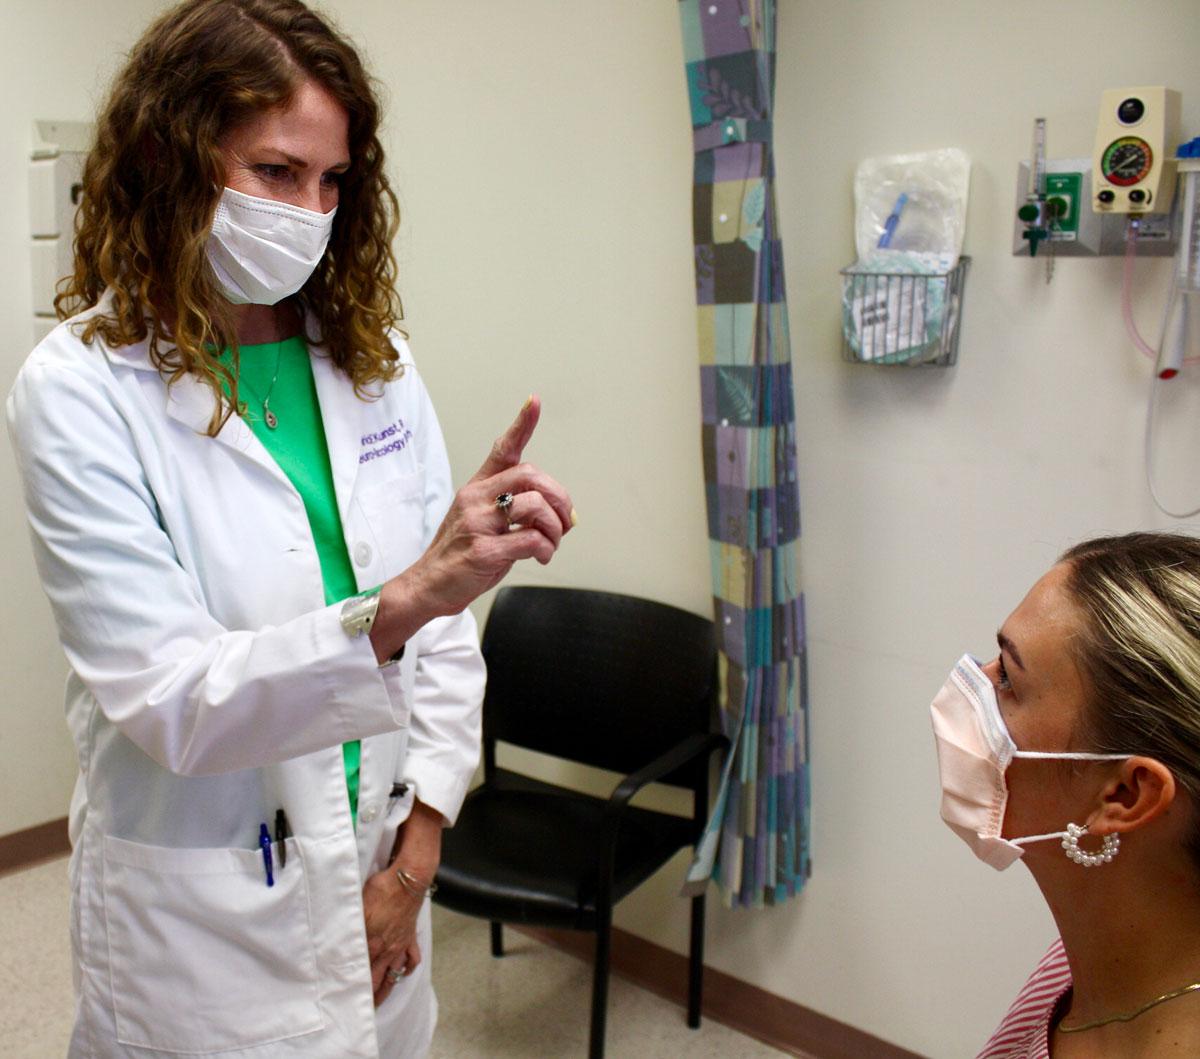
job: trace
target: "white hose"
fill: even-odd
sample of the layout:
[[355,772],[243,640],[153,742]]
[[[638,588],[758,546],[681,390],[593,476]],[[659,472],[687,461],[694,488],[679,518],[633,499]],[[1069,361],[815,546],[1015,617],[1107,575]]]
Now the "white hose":
[[1155,485],[1152,472],[1152,436],[1153,420],[1158,388],[1160,381],[1157,375],[1152,374],[1148,401],[1145,434],[1145,471],[1148,488],[1155,505],[1167,516],[1178,519],[1187,519],[1200,515],[1200,506],[1188,511],[1180,512],[1169,509],[1160,498]]

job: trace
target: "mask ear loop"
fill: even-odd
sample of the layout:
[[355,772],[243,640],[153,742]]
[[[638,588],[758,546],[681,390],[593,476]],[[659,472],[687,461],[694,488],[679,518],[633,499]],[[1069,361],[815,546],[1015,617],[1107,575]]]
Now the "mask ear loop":
[[1059,839],[1068,858],[1084,866],[1093,866],[1111,861],[1119,851],[1120,837],[1114,833],[1102,836],[1103,848],[1095,853],[1090,853],[1079,848],[1078,841],[1080,837],[1090,833],[1086,825],[1069,823],[1065,831],[1011,839],[1007,840],[1014,845],[1021,846],[1037,842]]
[[[1078,849],[1078,838],[1089,832],[1086,826],[1069,823],[1064,831],[1011,839],[1007,840],[1017,846],[1056,839],[1060,840],[1068,857],[1085,866],[1092,866],[1111,861],[1119,849],[1120,839],[1116,834],[1103,836],[1104,849],[1094,854]],[[1072,760],[1095,761],[1126,760],[1132,755],[1124,754],[1077,752],[1049,752],[1016,750],[1012,757],[1040,760]]]
[[[1014,845],[1021,846],[1037,842],[1053,840],[1065,840],[1068,835],[1068,831],[1063,831],[1031,836],[1009,839],[1007,841]],[[1074,827],[1078,825],[1069,824],[1068,828]]]

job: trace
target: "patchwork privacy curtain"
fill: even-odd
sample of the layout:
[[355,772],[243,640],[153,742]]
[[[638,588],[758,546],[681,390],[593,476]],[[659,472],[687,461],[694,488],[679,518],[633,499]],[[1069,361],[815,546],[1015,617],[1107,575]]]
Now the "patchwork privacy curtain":
[[694,142],[694,234],[702,404],[702,436],[715,615],[720,651],[722,724],[733,745],[713,814],[688,880],[692,893],[715,878],[727,903],[750,907],[782,901],[800,891],[809,873],[809,789],[804,614],[797,573],[797,543],[800,531],[792,380],[781,245],[777,226],[772,148],[775,35],[775,0],[679,0]]

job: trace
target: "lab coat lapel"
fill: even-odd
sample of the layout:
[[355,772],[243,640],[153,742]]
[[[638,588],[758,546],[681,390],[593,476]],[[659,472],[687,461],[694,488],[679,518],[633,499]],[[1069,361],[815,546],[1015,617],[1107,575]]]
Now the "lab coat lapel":
[[[166,416],[201,434],[207,433],[216,402],[212,388],[193,375],[185,374],[167,387],[164,380]],[[215,440],[260,465],[289,488],[293,488],[285,473],[240,416],[232,415],[226,419]],[[105,345],[104,352],[112,364],[140,371],[159,374],[149,355],[148,340],[113,350]],[[338,494],[341,500],[342,491],[339,485]]]
[[[215,405],[215,397],[210,387],[192,375],[186,374],[167,388],[167,415],[198,433],[206,433]],[[240,416],[231,414],[222,426],[215,440],[257,463],[282,480],[288,481],[276,462]]]
[[346,525],[359,465],[360,445],[359,399],[353,387],[338,370],[329,356],[318,345],[310,344],[310,356],[314,381],[321,413],[341,520]]

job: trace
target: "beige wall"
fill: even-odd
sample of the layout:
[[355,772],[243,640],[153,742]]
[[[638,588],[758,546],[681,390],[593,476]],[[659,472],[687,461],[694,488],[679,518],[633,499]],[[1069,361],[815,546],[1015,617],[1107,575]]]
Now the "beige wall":
[[[0,86],[5,104],[0,109],[0,184],[5,209],[0,210],[0,257],[5,263],[0,294],[0,395],[5,395],[32,342],[32,298],[29,265],[28,169],[34,119],[89,120],[119,51],[127,47],[140,26],[161,6],[152,0],[7,0],[4,6],[4,32],[0,37]],[[75,758],[62,716],[62,688],[66,670],[48,608],[34,572],[16,473],[6,431],[0,432],[0,583],[5,587],[0,602],[0,814],[0,836],[64,815],[75,772]]]
[[[1009,255],[1012,190],[1034,116],[1048,117],[1051,156],[1088,155],[1102,88],[1162,82],[1184,91],[1184,130],[1200,133],[1200,94],[1192,90],[1200,27],[1193,5],[1166,0],[990,3],[923,0],[831,3],[785,0],[780,9],[777,118],[778,176],[794,346],[811,665],[815,874],[803,898],[764,912],[711,912],[708,961],[722,970],[934,1058],[974,1054],[1051,936],[1052,925],[1021,866],[999,876],[976,862],[937,820],[938,784],[926,705],[961,652],[987,653],[997,625],[1062,546],[1089,534],[1169,524],[1149,503],[1140,466],[1147,365],[1124,338],[1118,305],[1120,261],[1061,261],[1049,287],[1040,265]],[[388,148],[406,218],[399,245],[403,290],[416,354],[438,403],[458,477],[468,476],[529,391],[543,394],[546,418],[529,454],[572,486],[582,521],[551,568],[519,571],[519,580],[635,591],[705,612],[709,593],[698,438],[698,395],[690,254],[690,145],[676,6],[672,0],[414,2],[329,0],[326,6],[365,47],[388,95]],[[862,156],[949,145],[965,148],[974,160],[966,249],[971,255],[960,363],[953,371],[885,372],[839,362],[837,268],[853,256],[851,175]],[[0,222],[0,241],[18,268],[4,291],[4,369],[10,379],[25,346],[24,178],[28,117],[81,117],[113,52],[156,4],[128,0],[52,5],[22,1],[4,82],[16,86],[0,163],[11,206]],[[60,662],[31,572],[8,459],[0,460],[5,554],[0,833],[56,816],[65,806],[69,753],[59,718]],[[685,906],[674,898],[683,860],[619,908],[620,924],[678,951],[686,946]],[[1200,476],[1181,454],[1196,450],[1200,393],[1186,376],[1167,408],[1164,481],[1178,501],[1200,497]],[[1135,293],[1143,330],[1156,332],[1169,265],[1140,262]]]

